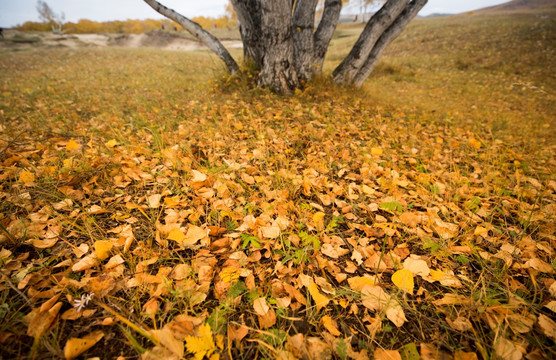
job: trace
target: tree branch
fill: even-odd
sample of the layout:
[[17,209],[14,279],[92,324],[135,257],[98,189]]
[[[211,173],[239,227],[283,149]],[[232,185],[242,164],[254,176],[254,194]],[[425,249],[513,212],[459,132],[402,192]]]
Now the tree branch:
[[412,0],[411,2],[402,13],[386,31],[382,35],[377,42],[363,65],[354,78],[354,85],[358,87],[362,86],[375,67],[380,57],[385,49],[395,38],[399,36],[408,23],[414,18],[423,7],[427,4],[428,0]]
[[239,67],[236,62],[227,50],[216,37],[206,31],[198,24],[171,9],[168,8],[154,0],[143,0],[156,11],[165,16],[177,22],[189,32],[196,37],[206,46],[217,55],[220,59],[224,61],[229,73],[234,74],[239,72]]
[[339,18],[342,6],[341,0],[326,0],[322,17],[318,27],[314,35],[314,63],[318,72],[322,72],[322,67],[326,53],[334,32],[338,23]]
[[398,17],[407,6],[409,0],[388,0],[382,7],[369,21],[358,39],[348,55],[333,72],[334,81],[338,83],[352,83],[355,76],[361,68],[371,52],[379,38],[384,32]]

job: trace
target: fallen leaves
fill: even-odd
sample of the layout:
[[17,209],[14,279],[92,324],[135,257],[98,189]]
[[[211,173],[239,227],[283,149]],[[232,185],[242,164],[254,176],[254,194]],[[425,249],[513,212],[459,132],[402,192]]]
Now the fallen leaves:
[[[27,309],[26,326],[31,336],[45,337],[63,321],[80,326],[102,326],[108,344],[124,318],[158,327],[144,331],[157,345],[144,356],[211,358],[248,349],[267,349],[266,357],[417,359],[420,350],[423,358],[442,358],[449,349],[457,359],[476,359],[480,343],[487,355],[515,357],[536,351],[532,338],[543,344],[553,341],[556,286],[554,279],[554,181],[550,179],[553,152],[548,137],[505,133],[492,119],[508,118],[503,114],[487,114],[479,127],[469,113],[424,116],[418,110],[396,109],[385,111],[342,93],[331,101],[313,101],[311,86],[288,100],[267,93],[223,94],[214,89],[197,98],[192,92],[165,100],[172,91],[169,83],[150,95],[159,112],[139,102],[141,97],[122,97],[94,79],[88,79],[96,94],[79,88],[88,101],[61,102],[45,91],[46,100],[26,98],[22,89],[14,89],[3,114],[9,125],[0,125],[2,142],[10,145],[0,157],[0,260],[2,267],[0,289],[8,294],[7,307],[0,304],[0,314],[10,314],[28,300],[39,309]],[[85,354],[93,338],[61,332],[59,340],[70,352],[68,358]],[[126,77],[117,80],[128,94],[152,87],[135,76],[129,83]],[[0,335],[2,345],[9,344],[19,323],[15,320]],[[122,301],[118,316],[98,307],[114,299]],[[544,146],[534,153],[519,144],[532,137]],[[133,73],[129,59],[117,63],[117,74]],[[96,296],[84,309],[71,306],[91,292]],[[14,130],[28,124],[35,125],[14,142]],[[372,338],[377,348],[363,349],[357,341]],[[100,89],[115,100],[108,107],[97,94]],[[52,134],[52,120],[63,127],[64,135]],[[221,353],[220,336],[226,335]],[[15,109],[26,109],[25,118]]]

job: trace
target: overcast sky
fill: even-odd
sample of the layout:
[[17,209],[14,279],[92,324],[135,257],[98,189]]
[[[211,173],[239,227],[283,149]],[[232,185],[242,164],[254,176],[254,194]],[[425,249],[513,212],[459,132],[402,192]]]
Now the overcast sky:
[[[66,21],[76,22],[81,19],[88,19],[96,21],[124,20],[131,19],[161,18],[162,17],[141,0],[45,0],[56,13],[65,12]],[[0,0],[0,27],[8,28],[29,21],[39,21],[36,9],[37,0]],[[227,0],[160,0],[161,3],[188,17],[201,16],[217,17],[224,14],[224,10]],[[503,3],[509,0],[430,0],[420,14],[427,15],[433,13],[458,13]]]

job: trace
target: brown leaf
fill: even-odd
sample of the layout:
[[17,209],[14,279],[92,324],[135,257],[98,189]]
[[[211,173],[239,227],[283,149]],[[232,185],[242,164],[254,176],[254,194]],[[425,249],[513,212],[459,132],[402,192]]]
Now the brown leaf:
[[538,319],[538,323],[544,334],[554,340],[556,340],[556,322],[551,319],[545,315],[541,314]]
[[28,327],[27,334],[28,335],[36,338],[42,336],[50,327],[52,325],[62,306],[62,302],[58,302],[48,310],[41,313],[39,309],[33,309],[33,315]]
[[242,325],[238,327],[237,328],[232,325],[228,324],[227,329],[228,336],[232,341],[236,341],[241,342],[241,341],[249,332],[248,326]]
[[371,310],[378,311],[385,311],[387,318],[394,323],[397,327],[401,327],[407,320],[400,304],[383,290],[380,286],[373,286],[367,285],[361,290],[362,296],[362,302],[364,306]]
[[519,349],[514,343],[509,340],[502,337],[499,337],[495,343],[494,346],[495,353],[502,359],[507,360],[520,360],[523,355]]
[[261,316],[262,315],[256,315],[258,316],[259,324],[262,329],[270,328],[276,324],[276,315],[273,309],[269,309],[269,310],[265,315]]

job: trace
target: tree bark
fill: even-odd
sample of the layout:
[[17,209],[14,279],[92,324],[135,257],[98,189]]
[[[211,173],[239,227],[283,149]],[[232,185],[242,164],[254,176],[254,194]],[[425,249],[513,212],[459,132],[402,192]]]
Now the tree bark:
[[349,83],[353,83],[354,78],[369,56],[377,41],[384,32],[395,20],[407,6],[409,0],[388,0],[380,10],[370,19],[357,41],[348,55],[333,72],[335,82],[342,84]]
[[402,13],[382,35],[377,42],[364,64],[354,78],[353,84],[358,87],[362,86],[365,81],[374,69],[381,55],[386,48],[394,39],[398,37],[407,25],[418,13],[426,4],[428,0],[413,0]]
[[200,25],[194,22],[171,9],[164,6],[157,1],[153,0],[143,0],[156,11],[165,16],[177,22],[198,39],[211,50],[222,60],[223,60],[230,74],[234,74],[239,72],[239,66],[230,54],[217,38],[203,29]]
[[261,15],[260,0],[231,0],[232,5],[237,16],[240,27],[240,32],[242,39],[244,55],[244,61],[248,63],[252,63],[255,69],[259,70],[262,66],[262,56],[261,27]]
[[295,69],[300,80],[306,81],[311,80],[314,70],[314,32],[315,12],[318,0],[297,0],[295,4],[295,10],[293,14],[293,41],[294,49]]
[[262,65],[257,84],[262,87],[269,87],[276,91],[283,93],[288,93],[300,87],[300,85],[295,68],[293,46],[293,33],[291,9],[291,0],[261,0],[261,23],[262,27],[261,37],[263,50],[262,61]]
[[326,0],[322,18],[314,35],[314,69],[316,73],[322,73],[322,68],[327,50],[338,22],[342,6],[341,0]]

